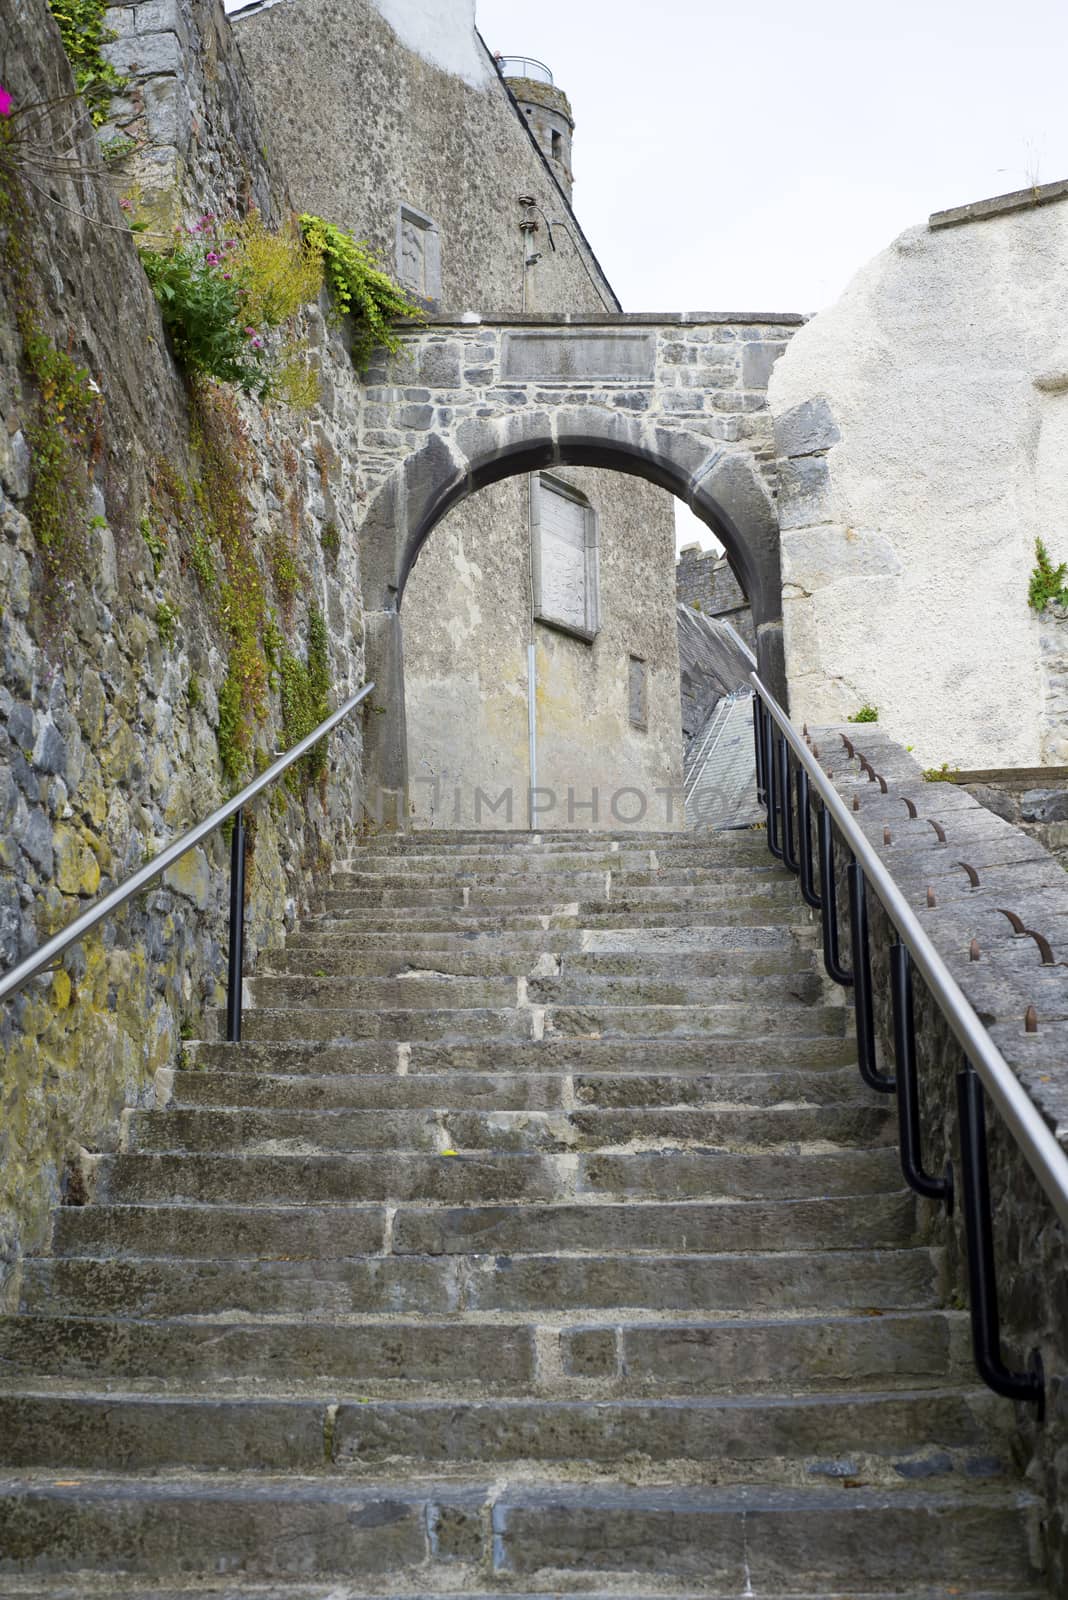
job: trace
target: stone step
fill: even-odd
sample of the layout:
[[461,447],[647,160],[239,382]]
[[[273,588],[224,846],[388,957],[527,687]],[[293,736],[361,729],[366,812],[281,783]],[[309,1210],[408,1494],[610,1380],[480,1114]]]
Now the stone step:
[[608,975],[577,973],[512,977],[458,977],[423,968],[390,977],[325,974],[313,957],[307,959],[300,975],[268,975],[246,980],[246,995],[251,1006],[268,1009],[298,1009],[314,1004],[322,1009],[507,1007],[517,1005],[632,1005],[713,1006],[723,1004],[746,1004],[759,1010],[778,1004],[817,1004],[825,986],[813,971],[759,978],[749,974],[709,977],[685,974],[669,977],[653,974]]
[[606,854],[599,857],[543,858],[525,861],[510,859],[478,861],[465,858],[385,858],[377,864],[358,863],[336,866],[331,876],[331,887],[337,890],[427,888],[452,888],[457,885],[508,888],[526,887],[541,894],[556,892],[558,885],[589,884],[599,892],[609,874],[613,884],[632,887],[661,884],[736,886],[744,892],[751,886],[770,884],[797,886],[794,877],[770,857],[745,865],[731,861],[685,862],[661,862],[655,854],[625,859],[619,854]]
[[846,1102],[887,1106],[864,1088],[855,1067],[803,1071],[726,1069],[711,1073],[693,1071],[663,1074],[438,1073],[434,1074],[340,1073],[325,1075],[217,1071],[206,1069],[179,1071],[174,1080],[171,1108],[213,1107],[293,1110],[412,1109],[449,1106],[490,1111],[553,1111],[574,1105],[594,1107],[739,1105],[752,1107],[782,1104],[820,1106]]
[[668,1144],[673,1148],[697,1145],[737,1148],[810,1142],[866,1148],[885,1142],[898,1126],[893,1107],[885,1103],[776,1108],[628,1107],[536,1111],[474,1110],[454,1107],[451,1098],[435,1109],[308,1110],[201,1109],[128,1112],[124,1149],[143,1152],[219,1152],[291,1155],[400,1149],[423,1153],[501,1151],[558,1151]]
[[896,1189],[900,1182],[897,1152],[890,1148],[872,1150],[813,1150],[796,1152],[788,1148],[741,1151],[685,1149],[610,1153],[486,1153],[451,1155],[403,1151],[343,1154],[124,1154],[98,1156],[92,1178],[95,1199],[107,1203],[270,1203],[351,1204],[358,1201],[429,1202],[445,1205],[515,1200],[546,1201],[598,1195],[606,1199],[752,1199],[879,1194]]
[[293,942],[284,949],[265,951],[259,956],[258,971],[261,975],[313,974],[317,976],[407,978],[425,974],[477,978],[533,976],[536,971],[559,976],[587,975],[592,976],[632,975],[640,977],[687,976],[762,983],[777,978],[814,974],[816,967],[808,952],[793,949],[716,951],[558,953],[533,949],[516,951],[456,948],[415,953],[402,949],[352,949],[322,941]]
[[638,1401],[491,1400],[483,1402],[373,1401],[346,1395],[299,1400],[266,1394],[237,1398],[85,1392],[68,1388],[64,1391],[0,1393],[0,1424],[7,1470],[16,1469],[233,1472],[468,1474],[521,1463],[536,1472],[580,1460],[588,1477],[641,1460],[646,1473],[669,1465],[685,1482],[781,1482],[788,1473],[894,1481],[952,1476],[991,1481],[1004,1471],[1001,1456],[993,1452],[1000,1409],[988,1391],[951,1389],[875,1392],[857,1396],[827,1395]]
[[[550,930],[617,931],[624,921],[631,932],[662,928],[688,934],[713,922],[717,930],[736,928],[793,931],[812,927],[800,896],[777,905],[721,904],[710,909],[692,905],[680,910],[654,906],[632,907],[621,901],[617,903],[572,901],[532,910],[472,906],[468,908],[352,907],[346,915],[344,908],[334,908],[305,919],[305,928],[313,935],[334,929],[356,933],[385,933],[395,941],[400,931],[408,944],[410,934],[428,933],[499,934],[510,940],[515,932]],[[676,900],[669,899],[668,906],[676,906]]]
[[[102,1595],[111,1600],[205,1600],[206,1594],[213,1600],[371,1600],[366,1588],[348,1583],[325,1594],[321,1583],[272,1582],[267,1589],[259,1580],[230,1577],[211,1579],[207,1589],[194,1580],[188,1587],[179,1578],[167,1577],[146,1588],[142,1579],[120,1575],[82,1574],[73,1588],[65,1578],[18,1577],[7,1579],[11,1600],[91,1600]],[[737,1590],[703,1589],[697,1594],[689,1585],[665,1587],[654,1577],[644,1592],[632,1581],[609,1592],[582,1588],[582,1600],[649,1600],[669,1594],[673,1600],[737,1600]],[[910,1583],[906,1593],[898,1587],[880,1589],[877,1595],[869,1589],[831,1592],[821,1585],[818,1592],[778,1594],[775,1600],[947,1600],[946,1586],[932,1587]],[[464,1587],[465,1600],[549,1600],[579,1600],[579,1594],[561,1595],[559,1589],[534,1593],[527,1584],[517,1589],[488,1593],[482,1588]],[[963,1600],[1049,1600],[1049,1590],[991,1589],[985,1586],[980,1590],[971,1586]],[[455,1594],[428,1594],[417,1589],[404,1591],[410,1600],[456,1600]]]
[[[916,1201],[902,1189],[860,1206],[831,1199],[661,1203],[596,1203],[517,1206],[401,1207],[391,1217],[390,1240],[393,1253],[428,1255],[559,1251],[571,1254],[622,1251],[649,1253],[894,1249],[917,1243]],[[386,1249],[387,1209],[383,1206],[238,1206],[222,1203],[215,1206],[145,1205],[62,1207],[54,1213],[51,1248],[54,1257],[211,1257],[219,1259],[336,1260]]]
[[27,1315],[0,1317],[0,1369],[6,1386],[46,1380],[86,1382],[96,1387],[189,1388],[222,1394],[249,1383],[270,1382],[298,1394],[323,1385],[356,1385],[361,1395],[484,1399],[489,1394],[521,1394],[556,1387],[568,1398],[855,1392],[873,1389],[929,1387],[974,1380],[967,1314],[960,1312],[906,1310],[818,1315],[646,1317],[587,1320],[543,1314],[536,1324],[491,1313],[454,1314],[445,1320],[366,1315],[332,1319],[264,1318],[121,1319]]
[[[537,888],[509,890],[504,889],[360,891],[329,890],[322,896],[325,916],[357,917],[373,926],[401,926],[410,920],[415,927],[451,926],[454,921],[508,924],[534,915],[569,920],[589,918],[591,927],[608,918],[610,926],[625,918],[636,926],[676,926],[715,919],[725,925],[752,923],[787,924],[805,921],[804,905],[795,887],[777,883],[763,891],[696,889],[691,892],[679,887],[620,889],[612,894],[586,891],[570,893],[563,883],[550,895]],[[658,920],[667,913],[675,919],[667,924]]]
[[245,1039],[240,1045],[200,1042],[186,1046],[186,1061],[206,1067],[220,1067],[234,1071],[325,1074],[366,1073],[397,1074],[400,1065],[413,1074],[465,1072],[546,1073],[654,1073],[707,1072],[722,1068],[777,1072],[786,1067],[813,1073],[856,1066],[856,1046],[852,1038],[823,1035],[789,1037],[785,1034],[760,1038],[662,1036],[655,1039],[556,1037],[539,1040],[497,1038],[464,1042],[414,1039],[400,1053],[396,1040],[347,1040],[343,1043],[302,1039],[256,1041]]
[[467,955],[488,953],[510,955],[530,951],[538,954],[599,953],[671,955],[690,953],[800,953],[811,963],[815,950],[815,929],[809,925],[773,926],[754,924],[738,926],[690,922],[678,927],[628,927],[619,918],[611,928],[549,927],[549,917],[534,918],[535,925],[508,929],[463,927],[450,931],[420,932],[408,926],[369,932],[366,918],[337,919],[319,916],[305,918],[286,944],[293,953],[311,949],[324,952],[402,952],[407,956],[425,958],[429,953],[460,952]]
[[[805,1006],[783,1002],[773,1006],[768,997],[763,1005],[726,1002],[722,1004],[556,1004],[537,1008],[545,1035],[654,1039],[665,1036],[712,1036],[753,1039],[785,1034],[791,1037],[843,1036],[848,1015],[841,1006]],[[406,1008],[323,1006],[310,1010],[290,1006],[254,1006],[245,1013],[243,1035],[251,1041],[332,1041],[370,1039],[409,1041],[511,1039],[534,1039],[534,1013],[529,1005],[507,1007],[421,1007],[414,996]]]
[[657,879],[645,885],[637,879],[615,879],[608,874],[575,874],[552,878],[549,884],[533,881],[494,886],[479,878],[437,886],[426,886],[419,880],[406,880],[394,887],[372,885],[348,887],[334,879],[324,896],[325,909],[333,913],[378,909],[468,908],[489,914],[514,907],[547,913],[577,902],[581,908],[602,912],[616,906],[635,911],[685,904],[704,910],[739,907],[796,908],[798,892],[795,884],[782,878],[751,877],[739,882],[689,882],[689,874],[682,874],[687,881],[675,884]]
[[916,1249],[672,1255],[636,1258],[624,1253],[579,1255],[366,1256],[330,1261],[153,1259],[145,1261],[73,1257],[29,1261],[24,1265],[21,1308],[36,1315],[161,1317],[252,1316],[444,1315],[455,1312],[546,1312],[621,1310],[739,1312],[899,1310],[933,1308],[938,1298],[938,1265],[929,1249]]
[[351,1482],[327,1477],[253,1477],[230,1475],[172,1478],[87,1477],[70,1484],[45,1475],[0,1479],[0,1541],[9,1573],[54,1573],[60,1567],[154,1577],[179,1572],[192,1553],[212,1571],[264,1578],[352,1577],[372,1593],[423,1587],[482,1587],[488,1575],[562,1587],[565,1579],[691,1581],[704,1590],[775,1595],[871,1584],[885,1594],[920,1570],[928,1583],[1000,1586],[1019,1593],[1035,1586],[1028,1545],[1028,1522],[1037,1512],[1030,1496],[1000,1487],[865,1489],[753,1486],[658,1488],[585,1487],[568,1481],[545,1487],[514,1483],[435,1485],[387,1480]]
[[434,849],[414,842],[406,849],[382,850],[370,848],[337,859],[336,871],[445,871],[457,866],[466,871],[490,870],[518,872],[584,870],[647,870],[661,865],[722,867],[726,870],[785,870],[771,855],[764,841],[743,846],[740,841],[717,843],[713,841],[687,843],[684,833],[677,844],[643,848],[636,840],[622,840],[614,849],[610,843],[584,849],[565,842],[557,846],[529,846],[524,849],[497,849],[485,844],[467,848]]

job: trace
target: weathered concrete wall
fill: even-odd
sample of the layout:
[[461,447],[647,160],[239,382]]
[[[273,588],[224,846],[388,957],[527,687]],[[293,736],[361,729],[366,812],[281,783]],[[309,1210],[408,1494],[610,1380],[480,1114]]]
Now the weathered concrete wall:
[[[528,741],[528,641],[536,639],[537,773],[537,823],[544,827],[618,827],[623,819],[650,828],[681,823],[681,743],[678,719],[678,667],[671,582],[673,538],[667,496],[649,485],[630,479],[622,494],[616,473],[571,469],[561,474],[587,497],[599,516],[600,632],[589,642],[532,622],[528,479],[520,476],[483,490],[447,516],[424,547],[405,589],[403,608],[408,753],[414,825],[527,827],[530,772]],[[648,663],[648,728],[631,727],[628,712],[628,657],[633,654]],[[453,534],[452,523],[462,516],[463,530]]]
[[[205,450],[213,438],[230,466],[214,484],[249,528],[249,568],[240,574],[242,594],[260,584],[289,652],[303,656],[313,607],[326,616],[332,681],[338,694],[358,687],[363,673],[349,433],[359,391],[341,336],[311,307],[299,329],[322,373],[325,405],[302,415],[216,396],[197,401],[171,361],[153,297],[114,194],[124,187],[100,168],[97,142],[70,99],[73,83],[45,0],[19,0],[0,15],[0,58],[16,110],[1,157],[0,308],[0,624],[5,679],[0,699],[0,956],[8,967],[225,797],[215,731],[231,645],[220,586],[230,573],[218,544],[205,549],[215,576],[196,577],[192,540],[206,483]],[[102,1148],[115,1138],[120,1107],[152,1098],[155,1071],[173,1066],[184,1034],[200,1035],[226,973],[226,848],[221,841],[187,858],[164,882],[3,1009],[0,1019],[0,1279],[40,1239],[73,1143]],[[198,107],[196,136],[178,170],[216,174],[207,196],[221,206],[243,186],[277,207],[239,59],[213,5],[193,0],[169,14],[175,30],[149,36],[169,43],[172,82]],[[292,921],[358,813],[361,730],[355,722],[331,746],[331,789],[257,807],[248,883],[250,955]],[[100,393],[89,434],[71,443],[66,483],[84,477],[85,495],[70,502],[67,554],[46,556],[39,517],[58,397],[31,383],[25,361],[26,307],[36,331],[86,371]],[[34,137],[88,172],[62,177],[33,166],[19,143],[19,106],[50,100]],[[267,686],[254,740],[258,761],[282,742],[277,686]],[[283,594],[275,571],[282,548],[298,576]],[[195,216],[204,197],[187,187],[175,202]]]
[[[918,763],[879,726],[809,727],[812,739],[846,803],[860,802],[854,818],[885,863],[950,970],[1067,1154],[1068,1145],[1068,1033],[1064,966],[1044,966],[1032,938],[1015,934],[1000,908],[1006,906],[1049,939],[1057,963],[1068,960],[1068,876],[1042,844],[980,806],[970,794],[952,784],[925,784]],[[1063,1378],[1068,1368],[1068,1235],[987,1095],[991,1190],[1004,1358],[1012,1369],[1025,1370],[1030,1349],[1040,1348],[1047,1376],[1047,1419],[1038,1426],[1033,1408],[1016,1405],[1016,1448],[1031,1488],[1045,1497],[1048,1509],[1044,1530],[1052,1595],[1068,1590],[1068,1417]],[[918,977],[916,981],[917,1051],[922,1096],[924,1166],[936,1176],[951,1158],[960,1182],[955,1078],[962,1059],[959,1047]],[[967,1307],[969,1295],[961,1206],[947,1219],[941,1206],[920,1202],[926,1231],[933,1244],[945,1244],[946,1303]],[[884,1070],[892,1071],[892,1031],[886,955],[892,934],[875,897],[871,898],[871,940],[876,1016]],[[844,733],[888,783],[885,796],[847,756],[839,736]],[[1025,1032],[1024,1014],[1031,1003],[1038,1009],[1037,1033]],[[920,814],[909,821],[901,796],[911,797]],[[972,887],[960,861],[974,865],[980,885]],[[927,818],[941,822],[947,839],[941,843]],[[970,959],[971,940],[978,940],[979,960]]]
[[800,330],[772,376],[769,393],[783,465],[780,504],[787,659],[795,710],[810,721],[847,716],[866,703],[877,705],[883,725],[931,766],[987,767],[1064,760],[1063,696],[1042,689],[1043,628],[1026,603],[1036,535],[1044,538],[1055,560],[1068,557],[1063,465],[1068,442],[1068,358],[1063,341],[1068,298],[1068,207],[1062,202],[996,213],[955,227],[912,228],[858,274],[840,301]]

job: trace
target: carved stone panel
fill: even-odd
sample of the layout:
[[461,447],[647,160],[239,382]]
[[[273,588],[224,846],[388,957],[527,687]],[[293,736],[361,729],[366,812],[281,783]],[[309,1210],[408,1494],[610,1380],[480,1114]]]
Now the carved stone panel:
[[431,219],[406,204],[401,204],[398,210],[396,247],[397,277],[402,286],[430,308],[436,308],[441,294],[441,251],[439,230]]

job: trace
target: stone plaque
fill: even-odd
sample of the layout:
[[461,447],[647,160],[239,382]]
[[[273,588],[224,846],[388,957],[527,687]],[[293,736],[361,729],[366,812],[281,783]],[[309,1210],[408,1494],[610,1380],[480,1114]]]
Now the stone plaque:
[[563,331],[524,330],[507,332],[503,335],[501,379],[517,382],[534,381],[584,384],[591,381],[636,384],[653,383],[655,374],[656,338],[654,332],[623,329],[600,329],[588,331],[575,329]]
[[432,220],[408,205],[402,203],[398,212],[396,247],[397,276],[400,283],[428,306],[435,306],[441,294],[441,253],[439,232]]
[[534,585],[534,612],[537,619],[591,640],[598,630],[596,516],[584,498],[565,484],[549,478],[531,479],[531,532]]
[[647,708],[647,663],[641,658],[629,656],[628,682],[629,720],[632,726],[642,729],[647,728],[648,713]]

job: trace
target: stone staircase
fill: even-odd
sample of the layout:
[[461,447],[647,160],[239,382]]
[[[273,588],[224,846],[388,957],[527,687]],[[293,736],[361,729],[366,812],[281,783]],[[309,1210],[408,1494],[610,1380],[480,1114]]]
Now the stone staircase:
[[938,1252],[925,1247],[895,1159],[891,1106],[861,1086],[841,999],[820,981],[814,938],[791,879],[770,863],[761,832],[723,835],[424,835],[371,842],[337,874],[326,904],[252,979],[243,1045],[192,1045],[167,1109],[127,1113],[121,1151],[94,1160],[87,1204],[57,1212],[51,1254],[25,1263],[22,1313],[0,1320],[0,1593],[27,1597],[344,1597],[386,1594],[853,1597],[1037,1596],[1035,1505],[1010,1470],[1011,1408],[976,1384],[965,1313],[941,1305]]

